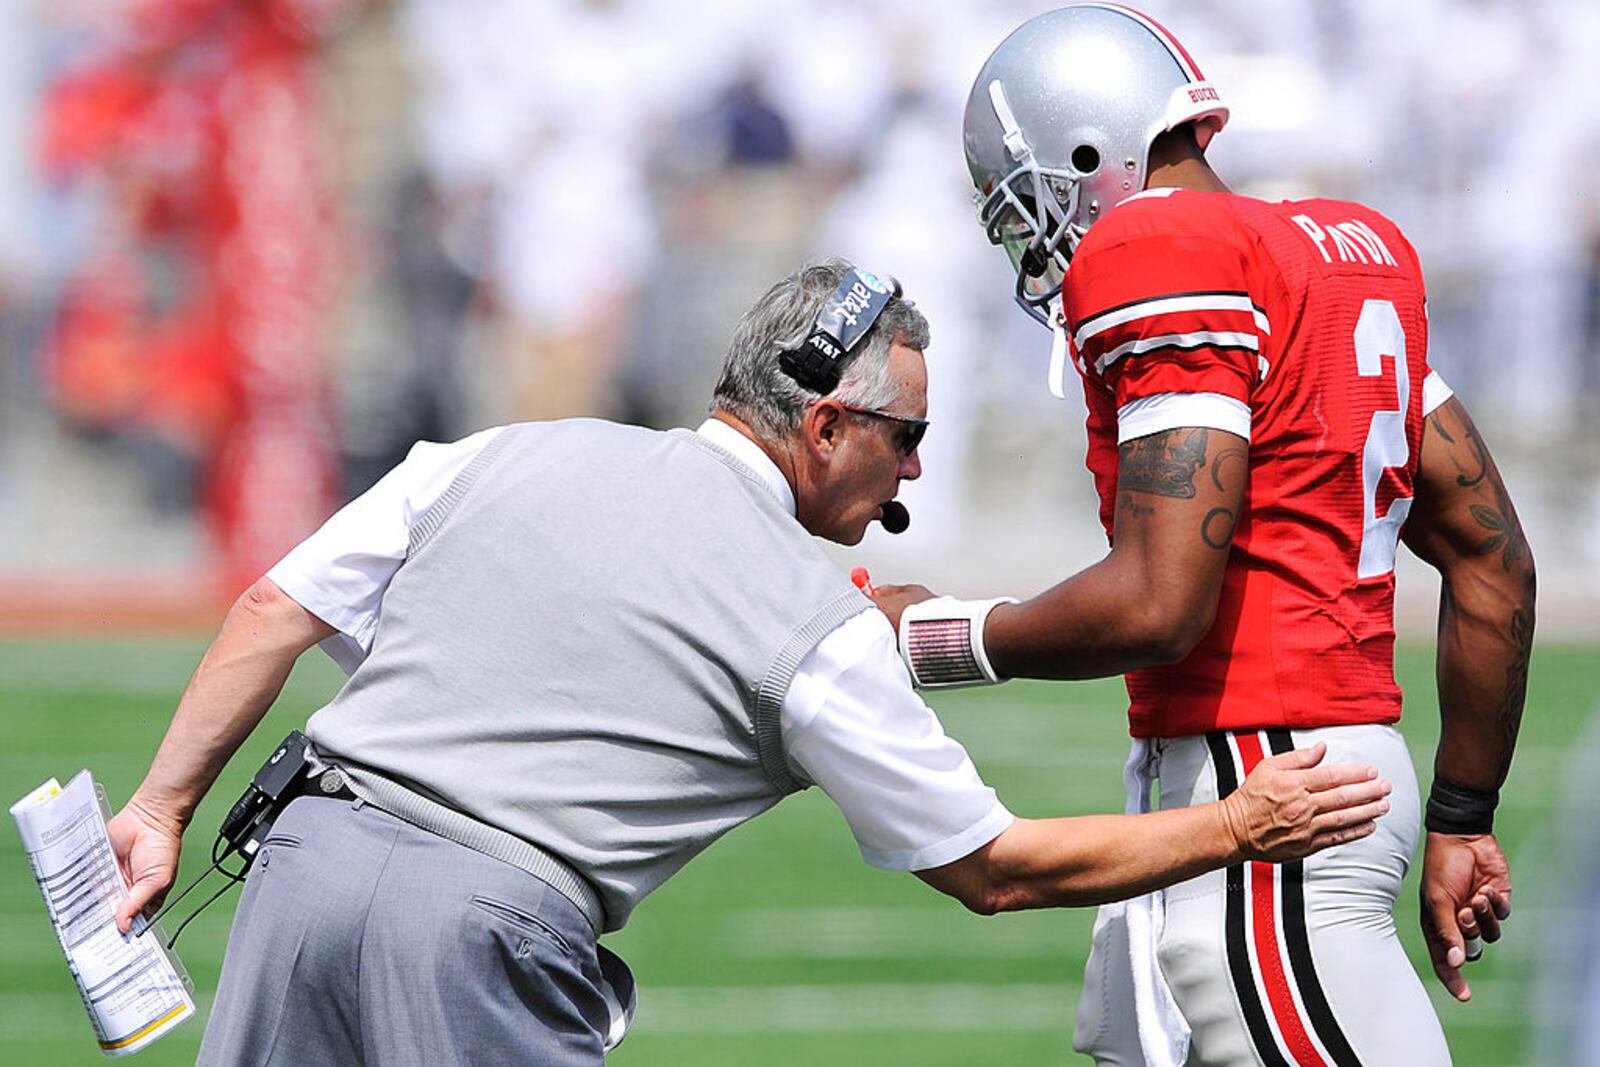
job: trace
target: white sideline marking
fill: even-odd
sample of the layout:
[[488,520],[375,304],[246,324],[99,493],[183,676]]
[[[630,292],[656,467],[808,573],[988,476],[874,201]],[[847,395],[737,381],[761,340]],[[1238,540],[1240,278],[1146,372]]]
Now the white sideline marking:
[[1064,923],[1051,923],[1048,915],[1017,917],[1018,921],[996,921],[961,915],[953,917],[948,909],[910,909],[903,907],[826,907],[740,910],[719,928],[719,947],[730,956],[760,959],[1010,959],[1064,958],[1087,947],[1086,933]]
[[884,1031],[987,1031],[1070,1032],[1080,985],[1019,984],[1001,986],[951,983],[947,984],[863,984],[828,986],[797,985],[764,987],[646,987],[641,989],[638,1023],[640,1033],[804,1033]]
[[[640,991],[640,1033],[807,1033],[887,1031],[992,1031],[999,1028],[1025,1032],[1070,1032],[1081,986],[1077,983],[1010,985],[947,984],[862,984],[831,986],[713,987],[646,987]],[[0,1037],[36,1036],[45,1031],[88,1030],[81,1003],[72,994],[6,992],[0,994]],[[1463,1011],[1441,991],[1435,994],[1430,976],[1430,993],[1437,1009],[1449,1016],[1452,1029],[1500,1028],[1525,1018],[1526,1004],[1518,982],[1477,980],[1471,1010]]]

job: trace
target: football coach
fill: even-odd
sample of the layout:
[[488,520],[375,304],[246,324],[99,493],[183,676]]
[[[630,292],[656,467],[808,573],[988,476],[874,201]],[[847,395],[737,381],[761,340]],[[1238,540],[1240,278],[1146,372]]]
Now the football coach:
[[855,544],[873,520],[899,525],[898,482],[918,477],[925,422],[927,321],[897,289],[838,259],[810,265],[771,287],[737,324],[705,424],[664,432],[585,419],[503,426],[448,445],[420,444],[374,488],[344,508],[240,597],[195,671],[145,780],[110,828],[132,890],[118,921],[162,900],[175,877],[182,834],[203,794],[276,697],[297,656],[319,642],[351,676],[305,728],[324,780],[281,813],[248,876],[200,1055],[202,1063],[598,1063],[620,1034],[631,978],[596,939],[623,926],[641,900],[715,839],[800,789],[816,784],[840,806],[868,864],[909,871],[978,912],[1108,902],[1247,859],[1286,861],[1372,832],[1389,785],[1366,765],[1319,766],[1320,747],[1267,759],[1223,802],[1159,813],[1030,820],[1011,815],[911,687],[889,623],[813,539]]

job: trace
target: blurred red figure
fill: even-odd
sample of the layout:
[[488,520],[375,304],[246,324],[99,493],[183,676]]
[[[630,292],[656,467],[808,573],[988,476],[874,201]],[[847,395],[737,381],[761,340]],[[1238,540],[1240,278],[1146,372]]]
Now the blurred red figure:
[[129,0],[99,56],[59,79],[45,101],[41,154],[51,172],[95,177],[104,185],[105,219],[79,273],[68,282],[47,360],[47,373],[62,412],[88,428],[155,435],[201,463],[201,504],[219,550],[218,581],[235,589],[268,566],[322,520],[334,505],[334,437],[329,416],[325,316],[340,275],[334,216],[318,72],[320,43],[355,9],[350,0]]

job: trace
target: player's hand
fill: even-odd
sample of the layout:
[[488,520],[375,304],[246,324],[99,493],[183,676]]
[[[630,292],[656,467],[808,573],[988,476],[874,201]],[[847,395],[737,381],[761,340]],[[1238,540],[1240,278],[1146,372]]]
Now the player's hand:
[[1319,766],[1326,752],[1326,744],[1319,744],[1262,760],[1241,786],[1220,803],[1223,816],[1241,853],[1246,859],[1279,862],[1299,859],[1325,848],[1366,837],[1375,830],[1375,820],[1389,810],[1390,783],[1371,765],[1347,763]]
[[908,605],[933,598],[936,594],[922,585],[882,585],[874,587],[871,598],[876,605],[889,619],[898,634],[901,615]]
[[135,916],[147,907],[158,908],[175,880],[181,848],[181,827],[143,807],[136,797],[106,825],[112,849],[129,889],[128,895],[117,908],[116,919],[119,931],[127,933]]
[[1511,884],[1508,864],[1494,836],[1427,833],[1421,882],[1421,924],[1436,975],[1455,999],[1464,1002],[1471,998],[1471,989],[1460,971],[1467,960],[1465,940],[1478,937],[1491,944],[1501,938],[1501,923],[1510,917]]

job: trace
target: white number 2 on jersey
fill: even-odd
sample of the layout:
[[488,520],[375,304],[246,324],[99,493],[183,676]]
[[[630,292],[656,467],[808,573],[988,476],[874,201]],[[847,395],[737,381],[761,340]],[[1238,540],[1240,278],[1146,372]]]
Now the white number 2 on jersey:
[[1404,330],[1392,301],[1369,298],[1364,304],[1353,336],[1358,374],[1363,377],[1382,376],[1385,356],[1394,360],[1399,410],[1380,409],[1373,414],[1364,447],[1362,465],[1363,493],[1363,528],[1357,574],[1359,580],[1382,575],[1394,570],[1399,534],[1412,506],[1412,497],[1397,497],[1383,516],[1376,514],[1376,490],[1385,468],[1404,466],[1410,458],[1406,432],[1406,419],[1409,403],[1409,377]]

